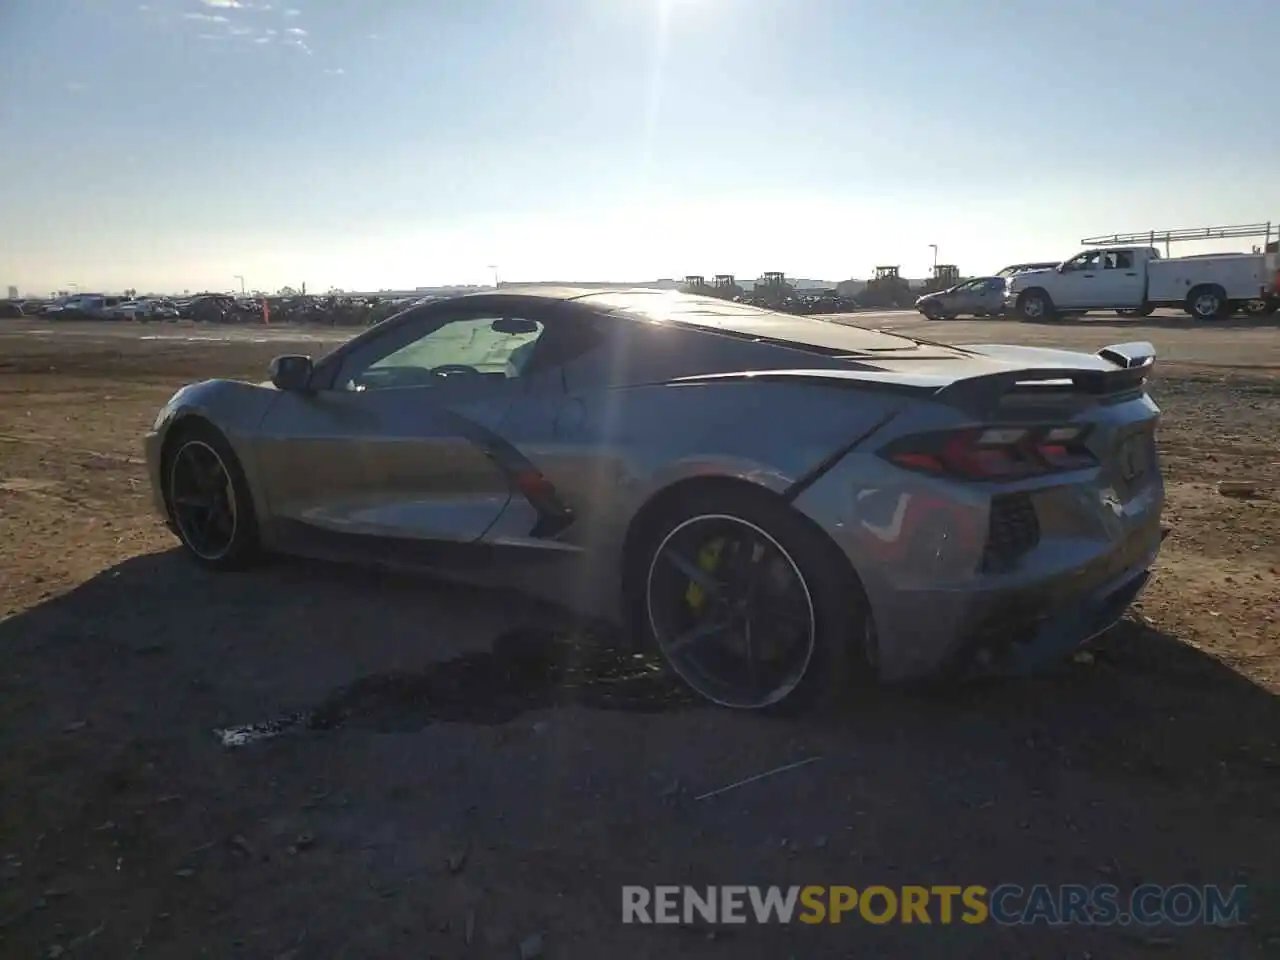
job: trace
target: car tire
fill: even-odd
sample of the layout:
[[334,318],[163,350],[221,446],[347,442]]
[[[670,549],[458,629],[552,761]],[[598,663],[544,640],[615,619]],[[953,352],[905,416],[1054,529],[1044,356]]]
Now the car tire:
[[1050,319],[1054,316],[1055,310],[1051,299],[1045,291],[1037,289],[1031,289],[1019,294],[1016,305],[1016,311],[1019,319],[1030,321],[1045,320]]
[[1188,294],[1185,304],[1185,309],[1195,320],[1206,321],[1224,319],[1231,314],[1231,306],[1222,288],[1216,285],[1207,284],[1193,288]]
[[[629,553],[627,590],[638,636],[661,656],[667,668],[703,699],[727,708],[787,715],[836,706],[858,681],[872,680],[876,659],[874,626],[861,587],[841,552],[818,527],[772,494],[734,486],[708,486],[676,496],[644,521],[643,534]],[[758,584],[780,573],[792,590],[789,596],[804,601],[783,619],[775,622],[804,634],[803,641],[792,644],[777,684],[766,692],[758,683],[732,690],[733,684],[696,662],[675,644],[693,632],[704,631],[705,620],[717,618],[714,606],[721,603],[724,617],[734,618],[732,603],[704,592],[703,599],[713,607],[691,627],[685,622],[682,635],[671,637],[672,603],[681,611],[697,583],[686,575],[692,561],[681,553],[703,533],[728,529],[730,536],[743,535],[734,545],[750,542],[750,558],[744,564]],[[759,626],[721,635],[726,642],[699,646],[698,655],[722,654],[730,643],[745,649]],[[760,640],[767,653],[781,631],[765,627]],[[740,657],[749,677],[774,666],[762,660],[757,670],[745,667],[751,656]],[[770,621],[752,613],[749,622],[761,625]]]
[[[180,424],[166,443],[161,469],[164,498],[170,526],[180,541],[187,555],[206,568],[221,571],[240,570],[252,565],[260,556],[259,530],[250,487],[238,458],[225,437],[213,426],[203,421],[194,421],[188,424]],[[230,510],[230,530],[221,530],[220,542],[201,541],[199,535],[200,522],[199,509],[190,502],[198,496],[182,473],[192,459],[210,470],[215,466],[222,474],[218,484]],[[224,526],[206,517],[206,525]],[[215,500],[218,491],[210,490],[206,494]]]

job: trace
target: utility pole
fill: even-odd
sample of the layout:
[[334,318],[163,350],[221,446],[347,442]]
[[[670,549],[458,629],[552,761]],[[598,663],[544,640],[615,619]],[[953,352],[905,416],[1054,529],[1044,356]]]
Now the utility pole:
[[488,269],[493,272],[494,283],[493,284],[495,289],[500,289],[500,280],[498,270],[498,266],[489,264]]
[[234,279],[239,280],[240,284],[240,290],[242,297],[245,293],[245,280],[243,276],[239,275],[234,275]]
[[933,252],[933,273],[936,277],[937,272],[938,252],[938,244],[931,244],[929,245]]

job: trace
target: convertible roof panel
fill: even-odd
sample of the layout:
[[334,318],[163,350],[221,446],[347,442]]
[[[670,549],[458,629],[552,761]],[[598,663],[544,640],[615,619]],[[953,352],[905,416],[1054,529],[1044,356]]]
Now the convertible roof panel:
[[738,335],[807,345],[827,351],[854,353],[911,350],[917,345],[910,339],[833,321],[803,316],[796,316],[716,298],[656,290],[634,290],[630,291],[591,293],[575,298],[578,302],[628,314],[652,321],[694,326]]

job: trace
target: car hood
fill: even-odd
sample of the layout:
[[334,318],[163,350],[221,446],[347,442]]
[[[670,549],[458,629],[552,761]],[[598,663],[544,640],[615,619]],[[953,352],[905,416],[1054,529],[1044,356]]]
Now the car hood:
[[1020,272],[1008,278],[1008,282],[1019,282],[1027,278],[1045,275],[1056,272],[1056,268],[1045,268]]

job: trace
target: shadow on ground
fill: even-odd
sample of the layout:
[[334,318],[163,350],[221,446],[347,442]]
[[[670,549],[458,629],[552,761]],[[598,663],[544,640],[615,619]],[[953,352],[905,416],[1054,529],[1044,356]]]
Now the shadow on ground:
[[[616,647],[544,605],[491,591],[441,584],[422,577],[290,560],[238,574],[207,574],[174,550],[130,559],[75,589],[0,624],[8,686],[18,672],[44,705],[44,719],[75,715],[116,700],[162,707],[167,691],[130,688],[131,678],[146,685],[158,675],[187,682],[176,703],[182,711],[231,715],[253,707],[257,721],[324,731],[348,725],[379,731],[406,731],[437,722],[502,725],[529,711],[565,705],[653,714],[702,706],[652,658]],[[1015,731],[1024,741],[1073,752],[1155,777],[1234,773],[1280,785],[1280,701],[1219,661],[1133,617],[1124,620],[1096,642],[1091,664],[1069,664],[1041,678],[981,682],[925,692],[879,691],[858,694],[841,716],[800,721],[801,727],[847,724],[928,736],[935,742]],[[14,721],[24,712],[13,701],[5,712]]]
[[[536,930],[545,923],[579,943],[633,955],[733,957],[824,956],[838,931],[799,949],[790,929],[717,942],[671,930],[622,928],[617,921],[617,885],[684,877],[690,882],[1085,882],[1246,883],[1258,892],[1250,926],[1234,931],[1188,930],[1124,940],[1107,931],[1061,930],[1052,951],[1039,953],[1035,931],[978,931],[965,937],[859,924],[837,941],[887,955],[992,956],[1010,936],[1011,956],[1142,956],[1156,945],[1168,956],[1266,957],[1280,931],[1274,911],[1277,792],[1280,788],[1280,710],[1276,698],[1216,660],[1137,619],[1125,621],[1098,642],[1093,660],[1038,679],[981,683],[934,693],[876,692],[831,715],[783,722],[700,709],[649,660],[602,649],[547,608],[507,596],[363,570],[282,561],[243,575],[208,575],[172,552],[135,558],[0,625],[0,849],[20,853],[21,867],[0,891],[0,952],[36,956],[113,917],[94,942],[104,956],[128,956],[140,936],[180,957],[202,942],[224,957],[246,936],[274,957],[303,929],[312,956],[399,956],[405,944],[461,956],[459,882],[432,847],[441,829],[466,830],[477,851],[464,879],[509,890],[500,908]],[[228,752],[213,731],[284,717],[303,736]],[[690,795],[808,755],[825,760],[700,804]],[[351,894],[369,884],[403,884],[408,867],[421,873],[419,899]],[[540,710],[543,733],[513,721]],[[251,850],[276,844],[270,866]],[[374,861],[367,845],[381,838],[387,852]],[[355,799],[316,810],[331,793]],[[511,739],[489,734],[493,725],[511,725]],[[75,890],[49,907],[49,890]],[[447,904],[454,926],[436,926]]]

